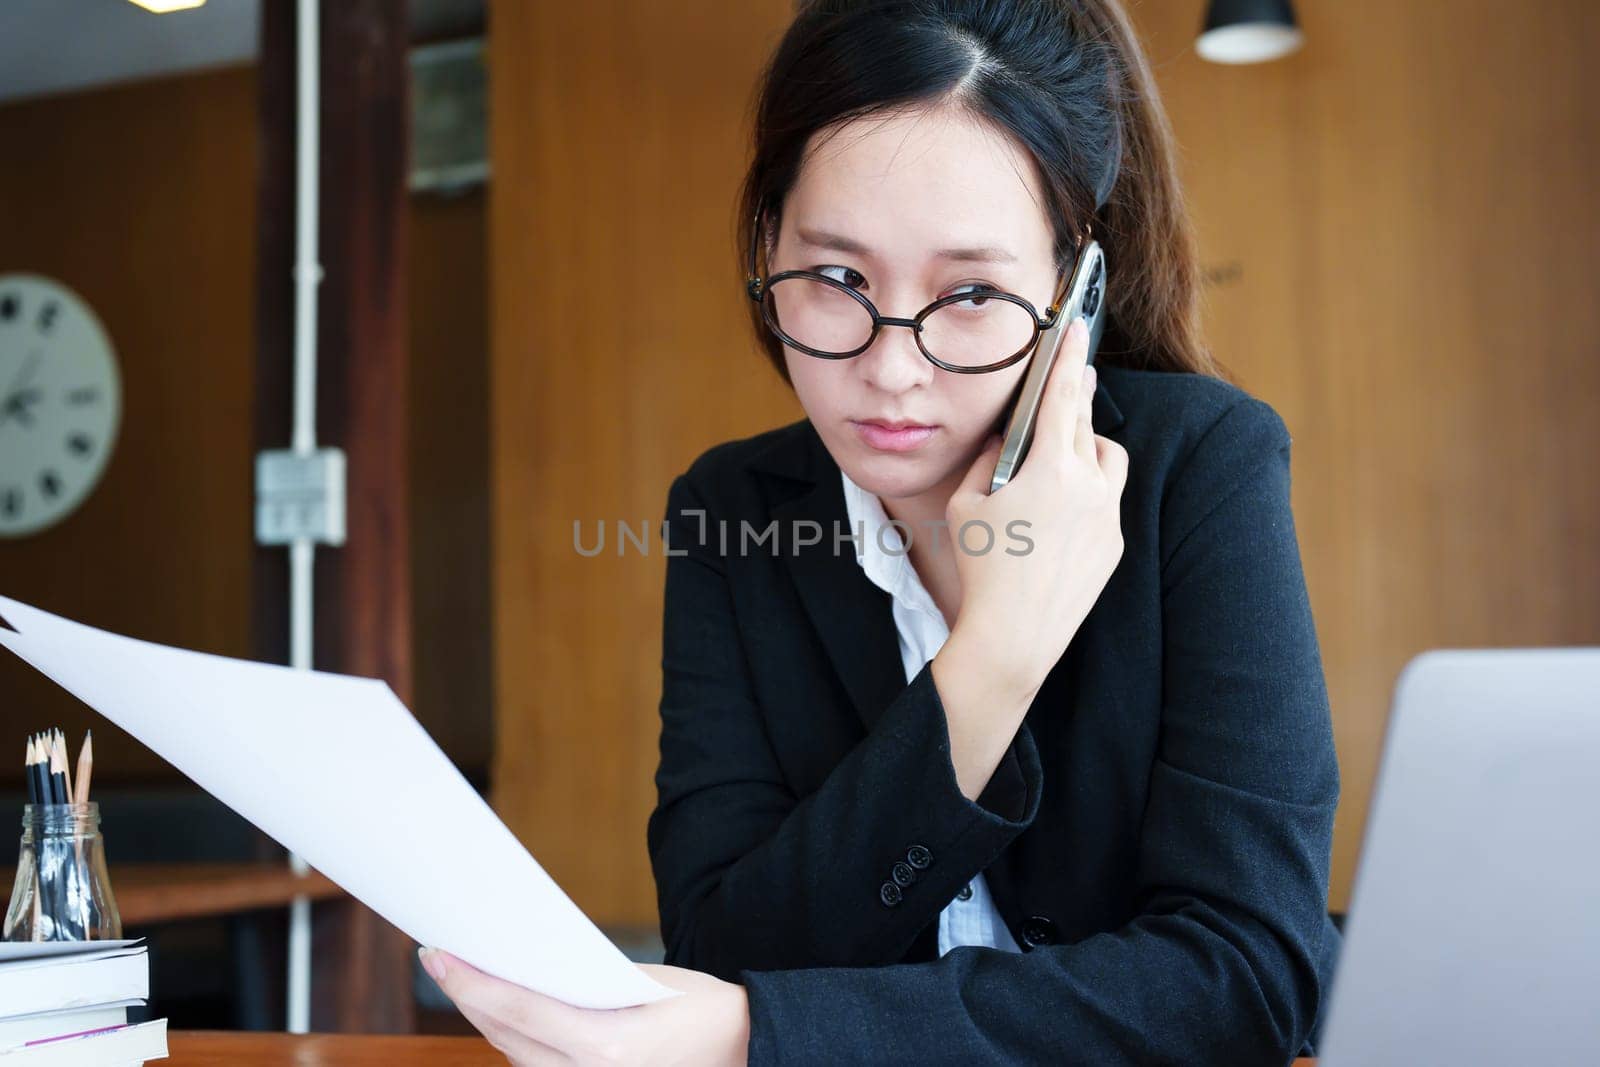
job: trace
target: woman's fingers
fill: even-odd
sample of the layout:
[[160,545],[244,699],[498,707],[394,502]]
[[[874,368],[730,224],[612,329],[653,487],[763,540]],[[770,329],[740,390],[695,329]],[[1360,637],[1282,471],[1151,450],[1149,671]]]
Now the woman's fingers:
[[1108,481],[1114,499],[1119,498],[1125,486],[1129,467],[1129,457],[1125,448],[1120,444],[1108,438],[1095,436],[1098,462]]
[[969,497],[974,496],[984,496],[988,494],[1003,446],[1003,440],[997,433],[987,438],[983,449],[972,463],[966,475],[953,496]]
[[1030,453],[1043,452],[1052,456],[1063,468],[1075,452],[1082,456],[1077,438],[1077,425],[1081,418],[1084,368],[1087,364],[1088,331],[1080,316],[1070,324],[1048,379],[1041,403]]
[[1079,399],[1074,436],[1074,451],[1083,462],[1090,464],[1097,464],[1096,436],[1092,424],[1092,406],[1095,389],[1094,372],[1092,367],[1081,373],[1087,375],[1079,390]]
[[486,974],[448,954],[427,949],[422,955],[425,968],[471,1023],[514,1064],[580,1064],[665,1063],[682,1064],[743,1063],[749,1040],[748,1006],[743,988],[702,973],[665,967],[647,968],[647,974],[687,995],[645,1005],[611,1011],[581,1009]]
[[504,1054],[509,1062],[517,1067],[544,1067],[548,1065],[562,1065],[572,1062],[565,1055],[520,1033],[476,1009],[457,1004],[461,1013],[489,1042],[493,1047]]
[[586,1022],[583,1011],[555,999],[483,973],[460,959],[439,950],[430,950],[423,958],[425,967],[441,988],[461,1010],[483,1016],[544,1046],[562,1049],[581,1046]]

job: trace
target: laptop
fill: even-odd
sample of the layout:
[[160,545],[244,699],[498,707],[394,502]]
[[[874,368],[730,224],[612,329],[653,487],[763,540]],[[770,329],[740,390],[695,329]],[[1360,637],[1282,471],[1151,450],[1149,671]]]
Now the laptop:
[[1408,662],[1398,680],[1319,1052],[1319,1067],[1600,1063],[1600,648],[1431,650]]

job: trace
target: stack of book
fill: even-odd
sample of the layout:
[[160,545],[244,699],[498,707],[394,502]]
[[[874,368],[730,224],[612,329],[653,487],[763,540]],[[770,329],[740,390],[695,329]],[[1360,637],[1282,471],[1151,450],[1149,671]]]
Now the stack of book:
[[168,1057],[165,1019],[129,1024],[127,1009],[144,1005],[149,991],[149,966],[145,944],[134,941],[23,942],[0,942],[0,1067],[120,1067]]

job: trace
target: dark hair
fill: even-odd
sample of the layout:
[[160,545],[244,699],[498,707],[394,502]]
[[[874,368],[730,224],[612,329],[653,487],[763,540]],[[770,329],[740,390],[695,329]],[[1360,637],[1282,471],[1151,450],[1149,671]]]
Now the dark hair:
[[[1027,149],[1037,165],[1054,231],[1058,271],[1068,262],[1086,224],[1105,251],[1109,272],[1107,321],[1095,362],[1104,365],[1224,376],[1201,338],[1199,256],[1178,173],[1176,144],[1143,50],[1119,0],[803,0],[763,74],[754,125],[752,160],[742,188],[736,230],[741,277],[758,210],[773,237],[787,196],[796,180],[811,136],[862,116],[909,107],[955,105],[1008,131]],[[781,342],[764,327],[758,305],[749,307],[766,356],[789,383]]]

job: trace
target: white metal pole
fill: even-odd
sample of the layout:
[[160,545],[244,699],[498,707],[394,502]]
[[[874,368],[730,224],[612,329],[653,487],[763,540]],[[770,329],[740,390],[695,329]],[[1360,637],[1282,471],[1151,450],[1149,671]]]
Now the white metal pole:
[[[316,449],[316,344],[318,287],[323,273],[318,259],[320,111],[319,62],[319,0],[299,0],[297,16],[297,114],[296,255],[294,267],[294,398],[292,450],[308,458]],[[310,1025],[311,941],[310,899],[298,894],[291,903],[288,953],[287,1026],[290,1033],[307,1033]],[[297,669],[312,669],[314,542],[302,536],[290,544],[290,666]],[[298,855],[290,854],[293,872],[303,876],[309,868]]]

